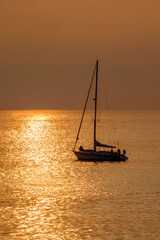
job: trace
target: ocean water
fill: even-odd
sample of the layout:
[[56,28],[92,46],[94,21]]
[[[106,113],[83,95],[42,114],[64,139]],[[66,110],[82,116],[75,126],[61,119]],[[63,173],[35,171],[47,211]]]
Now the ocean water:
[[[144,240],[160,239],[160,111],[139,112],[128,111],[115,111],[103,112],[104,119],[98,132],[100,141],[104,141],[109,144],[115,144],[127,150],[128,161],[119,163],[99,162],[85,162],[77,161],[72,151],[81,118],[81,112],[77,111],[0,111],[0,240],[38,239],[47,240],[66,240],[91,239],[95,240],[102,239],[125,240],[135,239]],[[91,147],[92,143],[92,126],[93,120],[86,116],[86,122],[80,138],[83,147]]]

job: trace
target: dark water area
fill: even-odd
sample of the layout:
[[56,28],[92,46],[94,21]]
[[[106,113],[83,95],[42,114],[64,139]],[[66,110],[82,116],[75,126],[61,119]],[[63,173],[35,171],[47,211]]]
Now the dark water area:
[[[119,163],[99,162],[85,162],[77,161],[72,151],[81,117],[81,112],[77,111],[0,111],[0,240],[38,239],[47,240],[54,239],[58,240],[99,239],[127,240],[134,239],[145,240],[160,239],[160,115],[160,111],[115,111],[103,112],[103,121],[100,129],[97,133],[100,141],[115,145],[127,150],[128,161]],[[91,127],[93,122],[87,115],[80,137],[81,144],[85,147],[92,147],[92,138],[93,132]]]

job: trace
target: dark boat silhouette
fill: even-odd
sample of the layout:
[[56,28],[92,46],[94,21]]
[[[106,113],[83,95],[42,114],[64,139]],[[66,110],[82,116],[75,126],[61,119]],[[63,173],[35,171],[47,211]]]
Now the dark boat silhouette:
[[[76,156],[79,160],[92,161],[112,161],[110,162],[119,161],[125,161],[128,159],[126,155],[126,151],[124,149],[123,152],[122,154],[120,149],[119,149],[115,151],[113,149],[117,148],[114,146],[109,145],[101,143],[100,142],[96,140],[96,136],[97,116],[97,99],[98,79],[98,72],[99,62],[97,59],[96,63],[91,81],[88,92],[87,97],[84,108],[80,124],[73,151]],[[75,150],[76,146],[79,136],[85,112],[87,106],[88,100],[92,86],[93,80],[94,82],[94,76],[96,80],[95,89],[95,95],[93,100],[95,101],[94,110],[94,138],[93,140],[94,144],[93,149],[85,149],[81,146],[80,145],[79,150]],[[98,148],[105,148],[108,150],[98,150]]]

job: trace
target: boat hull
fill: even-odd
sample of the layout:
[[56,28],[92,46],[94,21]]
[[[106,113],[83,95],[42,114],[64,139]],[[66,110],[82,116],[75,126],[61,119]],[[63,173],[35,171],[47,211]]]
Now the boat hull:
[[74,151],[74,153],[78,159],[78,160],[91,161],[108,161],[112,162],[119,161],[126,161],[128,158],[124,155],[123,154],[119,154],[115,152],[114,153],[97,151],[98,152],[90,151]]

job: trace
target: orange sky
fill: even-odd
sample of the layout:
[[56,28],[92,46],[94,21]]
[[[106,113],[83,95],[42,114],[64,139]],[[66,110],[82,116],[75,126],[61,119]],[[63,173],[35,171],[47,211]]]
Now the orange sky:
[[57,0],[0,0],[0,109],[43,108],[79,109],[83,104],[96,58],[98,57],[101,63],[102,74],[108,88],[107,92],[113,109],[160,109],[160,30],[159,26],[160,0],[137,0],[133,1],[125,0]]

